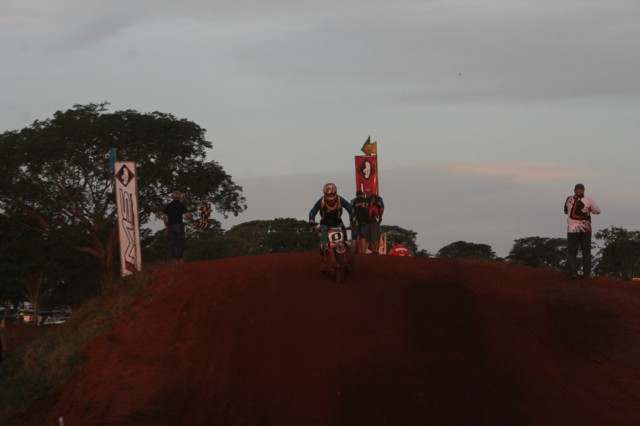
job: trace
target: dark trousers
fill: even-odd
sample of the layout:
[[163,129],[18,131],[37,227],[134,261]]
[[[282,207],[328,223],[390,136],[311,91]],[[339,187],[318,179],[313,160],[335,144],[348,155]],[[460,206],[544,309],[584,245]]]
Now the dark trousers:
[[185,241],[185,237],[184,224],[174,224],[168,226],[167,231],[168,233],[167,260],[171,260],[173,258],[178,259],[182,259],[184,251]]
[[591,232],[576,232],[567,234],[568,256],[568,263],[571,275],[576,277],[578,268],[577,261],[577,254],[579,249],[581,250],[583,267],[583,277],[589,277],[591,273]]

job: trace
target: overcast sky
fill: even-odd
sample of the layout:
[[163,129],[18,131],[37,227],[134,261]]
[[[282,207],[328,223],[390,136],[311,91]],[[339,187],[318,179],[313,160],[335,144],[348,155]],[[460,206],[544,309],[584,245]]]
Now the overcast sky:
[[227,227],[249,220],[288,217],[304,219],[326,181],[336,181],[341,194],[351,199],[355,188],[353,159],[369,134],[379,144],[380,190],[388,207],[384,222],[417,231],[419,246],[433,252],[455,240],[490,244],[499,255],[506,255],[514,239],[530,236],[564,236],[566,230],[561,205],[576,182],[583,182],[604,213],[594,219],[596,230],[615,225],[640,231],[638,188],[640,181],[640,3],[636,0],[419,0],[381,1],[236,0],[232,2],[139,0],[119,1],[42,0],[0,1],[0,131],[20,129],[79,103],[110,101],[112,110],[162,111],[195,121],[207,130],[207,139],[215,144],[211,154],[245,190],[249,209],[239,217],[222,222]]

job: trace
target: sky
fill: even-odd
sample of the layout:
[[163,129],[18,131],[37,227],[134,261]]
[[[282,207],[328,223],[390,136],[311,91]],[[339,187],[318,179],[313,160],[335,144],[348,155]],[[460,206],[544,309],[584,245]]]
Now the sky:
[[417,231],[419,247],[434,253],[447,244],[460,240],[491,245],[499,256],[507,255],[515,239],[531,236],[564,237],[567,223],[561,205],[579,181],[603,210],[594,220],[595,230],[618,226],[640,231],[638,188],[640,181],[640,2],[634,0],[400,0],[392,2],[377,0],[241,0],[231,1],[95,0],[0,0],[0,131],[17,130],[78,104],[110,102],[110,110],[161,111],[192,120],[207,130],[206,138],[214,144],[208,158],[216,161],[243,187],[249,209],[239,216],[221,220],[225,228],[251,220],[294,217],[305,221],[325,182],[336,182],[339,194],[352,199],[355,189],[354,157],[368,136],[378,142],[380,193],[387,205],[383,223]]

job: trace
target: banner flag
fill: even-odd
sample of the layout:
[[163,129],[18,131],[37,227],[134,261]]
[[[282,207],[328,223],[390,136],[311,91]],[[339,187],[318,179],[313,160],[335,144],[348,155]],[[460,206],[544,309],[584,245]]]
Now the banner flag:
[[355,156],[356,186],[356,190],[361,190],[364,192],[369,192],[378,195],[378,160],[377,156]]
[[361,148],[361,150],[364,154],[368,154],[367,153],[364,148],[371,144],[370,136],[369,136]]
[[110,151],[109,156],[108,171],[111,175],[115,173],[115,163],[117,160],[117,149],[113,147]]
[[369,137],[362,147],[361,150],[365,155],[377,155],[377,141],[371,142]]
[[142,270],[138,205],[138,198],[136,168],[136,162],[115,162],[115,185],[118,225],[120,248],[121,270],[121,276],[125,277],[134,273]]
[[387,237],[386,233],[384,233],[380,235],[379,246],[379,254],[384,255],[386,255],[388,253],[387,246]]

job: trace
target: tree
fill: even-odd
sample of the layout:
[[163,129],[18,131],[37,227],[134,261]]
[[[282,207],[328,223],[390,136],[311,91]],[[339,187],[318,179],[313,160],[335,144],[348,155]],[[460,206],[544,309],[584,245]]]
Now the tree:
[[472,243],[462,241],[458,241],[441,248],[437,253],[437,257],[446,258],[458,258],[481,259],[492,260],[496,259],[496,254],[489,245]]
[[409,249],[412,255],[416,255],[418,252],[418,247],[416,242],[417,232],[410,230],[405,229],[398,226],[388,225],[381,225],[381,232],[385,234],[387,238],[387,246],[391,247],[398,242],[402,243],[405,247]]
[[537,267],[544,267],[559,270],[563,270],[565,266],[567,258],[567,243],[565,238],[548,238],[533,236],[514,240],[514,244],[507,258],[509,262],[514,263]]
[[614,278],[629,280],[640,275],[640,231],[629,231],[621,227],[613,227],[599,231],[595,234],[595,238],[604,242],[604,246],[598,250],[599,258],[595,270],[596,274],[608,276]]
[[43,279],[42,296],[43,306],[55,306],[62,303],[76,305],[99,291],[97,276],[97,261],[87,254],[75,252],[72,248],[75,243],[69,233],[52,232],[48,234],[43,234],[21,226],[17,226],[7,218],[0,215],[0,233],[4,239],[0,247],[0,298],[9,298],[17,302],[24,300],[25,285],[35,276],[41,274]]
[[42,292],[47,280],[43,272],[37,272],[29,275],[23,278],[24,282],[24,288],[23,293],[27,300],[31,305],[36,316],[40,310],[40,303]]
[[142,113],[132,110],[107,112],[107,103],[98,104],[78,105],[64,112],[57,111],[51,119],[36,121],[30,126],[19,131],[9,131],[0,135],[0,200],[2,213],[21,225],[45,234],[63,232],[74,236],[74,250],[94,256],[100,264],[103,285],[112,280],[115,271],[114,258],[118,234],[115,218],[116,212],[112,181],[106,172],[108,151],[117,148],[119,158],[137,162],[140,223],[145,224],[153,214],[159,214],[167,194],[181,188],[187,199],[195,203],[210,201],[218,212],[226,217],[229,212],[236,215],[247,208],[241,189],[216,161],[206,161],[207,150],[213,145],[204,138],[205,130],[193,122],[160,112]]
[[277,218],[271,221],[267,230],[267,234],[263,242],[264,247],[271,253],[288,252],[299,252],[312,250],[318,246],[318,237],[310,231],[308,222],[291,218]]
[[308,222],[291,218],[277,218],[273,220],[259,220],[243,223],[235,226],[225,233],[225,241],[228,245],[230,254],[235,256],[242,255],[251,255],[271,253],[308,251],[317,247],[318,239],[316,235],[310,232]]
[[269,253],[264,244],[264,240],[267,234],[269,226],[269,221],[263,220],[254,220],[236,225],[226,232],[224,238],[228,246],[230,256],[256,255]]

